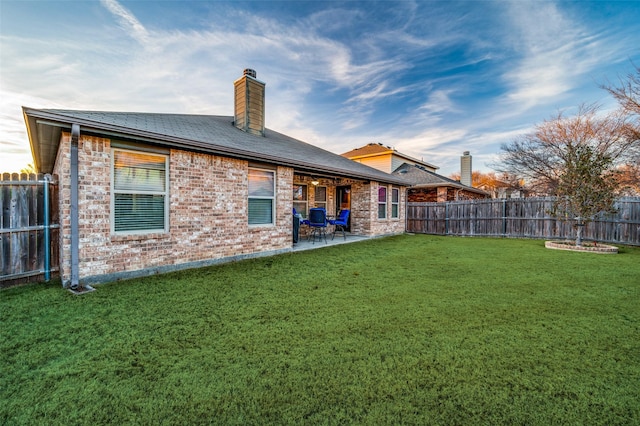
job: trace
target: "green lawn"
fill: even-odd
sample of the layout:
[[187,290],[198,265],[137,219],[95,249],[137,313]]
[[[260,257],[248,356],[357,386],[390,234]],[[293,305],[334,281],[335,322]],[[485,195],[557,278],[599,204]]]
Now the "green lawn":
[[76,297],[53,282],[0,290],[0,425],[190,424],[429,424],[624,425],[640,424],[640,248],[622,248],[618,256],[545,250],[543,241],[405,235],[98,286],[95,292]]

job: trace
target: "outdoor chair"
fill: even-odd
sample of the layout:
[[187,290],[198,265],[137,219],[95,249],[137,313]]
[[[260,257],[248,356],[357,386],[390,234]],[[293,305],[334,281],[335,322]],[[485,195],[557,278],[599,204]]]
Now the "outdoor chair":
[[[304,219],[302,215],[300,214],[299,216],[300,220],[300,224],[303,225],[309,225],[309,221],[308,219]],[[293,216],[298,216],[298,214],[295,208],[293,208]]]
[[345,230],[348,225],[348,221],[350,210],[341,210],[337,219],[329,220],[330,224],[335,226],[332,236],[332,241],[335,237],[336,231],[341,230],[343,237],[346,241],[346,235]]
[[309,237],[315,243],[316,236],[320,239],[324,238],[326,244],[326,229],[328,224],[326,216],[326,211],[322,208],[313,208],[309,210],[309,219],[308,219],[311,230]]

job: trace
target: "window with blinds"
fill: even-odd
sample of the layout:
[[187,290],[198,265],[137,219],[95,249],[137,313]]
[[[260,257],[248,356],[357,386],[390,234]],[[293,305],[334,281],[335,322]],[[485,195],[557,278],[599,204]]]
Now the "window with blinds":
[[321,186],[316,186],[315,189],[314,199],[315,201],[315,207],[318,208],[322,208],[327,209],[327,187]]
[[387,188],[382,186],[381,185],[378,189],[378,218],[381,219],[386,219],[387,215]]
[[307,185],[295,184],[293,186],[293,207],[297,213],[302,215],[305,219],[308,215],[308,200]]
[[248,175],[248,221],[249,225],[257,225],[274,224],[275,189],[275,172],[270,170],[265,170],[249,168]]
[[394,218],[399,218],[399,189],[397,188],[392,188],[391,197],[391,217]]
[[168,156],[148,153],[117,149],[112,149],[112,230],[117,233],[130,233],[163,232],[168,231]]

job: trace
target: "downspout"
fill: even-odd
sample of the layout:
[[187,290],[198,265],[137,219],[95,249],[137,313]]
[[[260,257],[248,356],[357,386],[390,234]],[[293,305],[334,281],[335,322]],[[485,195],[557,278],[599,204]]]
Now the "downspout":
[[72,124],[71,134],[70,165],[70,217],[71,239],[71,251],[70,255],[71,261],[71,280],[70,287],[73,291],[79,288],[79,226],[78,203],[79,196],[78,193],[78,147],[80,131],[80,126],[76,124]]
[[49,194],[51,177],[49,174],[45,174],[43,182],[44,188],[43,187],[44,199],[44,278],[46,282],[50,282],[50,274],[51,270],[50,261],[50,253],[51,249],[50,244],[50,207]]

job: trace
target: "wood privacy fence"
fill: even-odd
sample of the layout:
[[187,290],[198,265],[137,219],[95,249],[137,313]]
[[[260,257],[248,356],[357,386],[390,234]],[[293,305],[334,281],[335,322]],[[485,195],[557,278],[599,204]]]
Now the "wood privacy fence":
[[0,282],[26,281],[28,277],[43,276],[48,281],[51,272],[59,270],[59,222],[57,208],[57,186],[50,175],[20,174],[3,173],[0,177],[0,207],[2,211],[0,218]]
[[[490,236],[557,239],[572,239],[576,237],[575,219],[553,217],[552,214],[555,198],[525,198],[523,199],[502,199],[476,200],[441,203],[408,203],[407,218],[407,232],[446,235],[473,236]],[[583,231],[583,239],[630,245],[640,245],[640,197],[625,197],[617,200],[615,206],[618,213],[601,215],[587,225]]]

